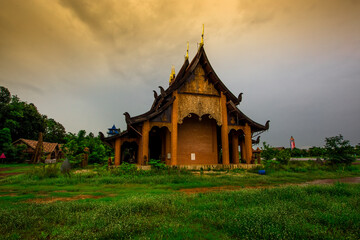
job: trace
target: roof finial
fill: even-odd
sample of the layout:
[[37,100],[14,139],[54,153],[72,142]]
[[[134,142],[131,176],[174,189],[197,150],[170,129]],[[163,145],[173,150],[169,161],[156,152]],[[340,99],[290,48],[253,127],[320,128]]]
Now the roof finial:
[[186,61],[189,57],[189,42],[187,42],[187,50],[185,58]]
[[203,23],[202,33],[201,40],[200,47],[204,45],[204,25]]
[[169,86],[175,78],[175,68],[172,64],[171,74],[170,75],[169,82]]

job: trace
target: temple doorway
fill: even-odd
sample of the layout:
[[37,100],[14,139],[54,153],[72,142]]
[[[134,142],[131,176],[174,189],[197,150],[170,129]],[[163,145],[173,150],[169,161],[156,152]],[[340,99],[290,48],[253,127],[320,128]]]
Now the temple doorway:
[[121,163],[128,162],[126,163],[135,164],[139,161],[137,160],[138,144],[135,142],[130,142],[126,141],[122,144],[121,149]]
[[160,128],[156,126],[150,130],[149,137],[149,159],[153,159],[160,160],[165,163],[167,158],[166,156],[170,151],[170,134],[169,130],[165,127]]

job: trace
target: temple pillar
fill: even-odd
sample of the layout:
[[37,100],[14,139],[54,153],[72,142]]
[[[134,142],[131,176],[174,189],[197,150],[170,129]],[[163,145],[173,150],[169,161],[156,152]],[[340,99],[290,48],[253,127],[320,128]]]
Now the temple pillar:
[[244,130],[245,136],[245,147],[246,157],[245,159],[248,164],[250,164],[252,159],[252,144],[251,129],[250,127],[246,122]]
[[238,164],[239,162],[239,151],[238,147],[239,149],[238,136],[235,134],[233,134],[232,137],[232,160],[233,164]]
[[166,138],[166,143],[165,147],[166,147],[165,151],[165,155],[166,163],[170,165],[171,153],[171,137],[170,133],[171,134],[169,130],[167,129],[166,128],[165,140]]
[[115,163],[114,161],[115,166],[119,166],[121,162],[121,148],[122,140],[119,138],[118,137],[115,141]]
[[175,99],[172,106],[172,117],[171,121],[172,121],[171,140],[171,165],[177,165],[177,155],[178,129],[178,98],[177,91],[175,91],[174,90],[173,95],[175,98]]
[[139,160],[139,164],[141,165],[145,164],[144,160],[149,161],[149,135],[150,127],[149,120],[148,120],[144,122],[142,129],[142,144],[141,142],[142,148],[142,155],[140,159]]
[[221,100],[222,121],[221,131],[222,151],[222,162],[225,166],[226,165],[230,164],[229,159],[229,148],[228,129],[227,109],[226,104],[226,96],[221,91],[221,97],[220,102]]
[[240,142],[241,157],[242,160],[245,160],[246,159],[245,144],[243,138]]

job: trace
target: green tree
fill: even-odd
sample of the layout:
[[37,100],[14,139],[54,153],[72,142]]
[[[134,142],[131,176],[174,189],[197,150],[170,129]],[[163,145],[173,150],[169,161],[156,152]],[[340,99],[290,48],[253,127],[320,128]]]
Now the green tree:
[[277,161],[281,164],[288,164],[288,161],[289,163],[291,157],[290,150],[291,149],[284,149],[279,151],[278,151],[275,157]]
[[329,137],[330,138],[325,138],[325,142],[326,142],[325,146],[326,154],[325,152],[326,160],[331,164],[346,164],[348,165],[355,161],[355,157],[351,154],[352,148],[349,141],[348,140],[344,140],[343,136],[340,134],[339,136]]
[[31,103],[29,104],[20,100],[16,95],[12,95],[10,103],[1,103],[0,114],[0,129],[5,128],[9,128],[11,132],[12,139],[16,140],[20,138],[25,138],[30,139],[37,140],[39,132],[44,132],[45,128],[45,116],[41,115],[38,111],[35,105]]
[[70,133],[65,137],[66,142],[63,148],[65,152],[66,157],[75,165],[79,165],[84,157],[85,152],[85,148],[89,148],[88,157],[88,161],[91,165],[91,163],[106,163],[109,156],[111,155],[112,151],[109,147],[102,142],[99,137],[95,137],[91,132],[87,136],[85,130],[80,130],[77,135]]
[[12,162],[19,162],[24,161],[25,157],[25,155],[23,151],[26,149],[26,145],[21,145],[13,146],[12,144],[12,140],[10,132],[10,129],[6,128],[4,128],[0,130],[0,154],[4,153],[6,157],[6,161],[7,163]]
[[0,86],[0,104],[7,104],[9,103],[11,99],[11,95],[9,90],[6,88],[2,86]]
[[46,127],[45,130],[44,137],[44,141],[49,142],[60,143],[64,143],[65,141],[66,132],[64,126],[58,122],[51,118],[49,119],[45,118]]
[[313,147],[309,149],[309,156],[312,157],[320,157],[324,156],[325,152],[325,149],[323,148],[317,147]]
[[271,160],[275,158],[278,152],[279,151],[275,149],[269,145],[265,142],[263,142],[262,152],[261,153],[261,157],[265,159],[266,160]]
[[305,157],[303,155],[303,151],[302,150],[298,148],[293,148],[295,149],[291,150],[291,157]]

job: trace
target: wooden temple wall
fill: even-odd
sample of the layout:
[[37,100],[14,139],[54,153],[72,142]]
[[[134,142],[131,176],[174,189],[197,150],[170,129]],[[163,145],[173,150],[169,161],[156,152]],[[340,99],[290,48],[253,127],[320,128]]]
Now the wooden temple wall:
[[[222,165],[239,164],[239,145],[241,149],[241,159],[245,160],[247,164],[250,164],[252,159],[252,136],[250,127],[246,122],[245,126],[238,126],[228,125],[227,100],[223,92],[219,92],[207,81],[203,67],[198,66],[195,71],[195,74],[192,80],[188,82],[178,91],[173,91],[174,102],[172,103],[171,122],[151,122],[148,120],[143,123],[141,134],[138,140],[138,145],[137,164],[142,165],[147,164],[150,159],[149,148],[149,133],[154,126],[161,128],[166,127],[168,131],[161,133],[161,158],[167,165],[187,165],[206,164],[215,165],[219,163],[218,144],[218,136],[217,126],[221,127],[220,135],[222,150]],[[115,165],[119,165],[121,161],[121,146],[126,139],[116,139],[115,144]],[[239,142],[239,134],[229,133],[233,129],[236,131],[241,130],[244,136]]]
[[183,123],[178,126],[178,148],[177,165],[203,164],[218,164],[217,132],[215,120],[207,118],[203,118],[200,122],[196,114],[190,118],[186,118]]

